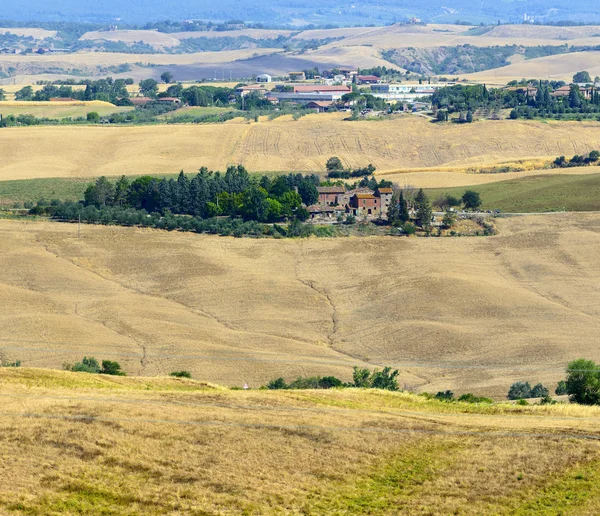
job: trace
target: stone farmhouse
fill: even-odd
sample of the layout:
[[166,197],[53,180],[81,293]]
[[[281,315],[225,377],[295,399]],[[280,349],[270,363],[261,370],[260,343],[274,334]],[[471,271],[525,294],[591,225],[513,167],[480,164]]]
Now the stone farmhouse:
[[386,217],[392,199],[393,193],[392,188],[381,188],[374,191],[368,188],[362,188],[346,191],[344,187],[318,187],[319,197],[318,204],[308,207],[311,221],[317,222],[330,221],[337,221],[340,216],[345,217],[351,215],[364,220],[372,220]]

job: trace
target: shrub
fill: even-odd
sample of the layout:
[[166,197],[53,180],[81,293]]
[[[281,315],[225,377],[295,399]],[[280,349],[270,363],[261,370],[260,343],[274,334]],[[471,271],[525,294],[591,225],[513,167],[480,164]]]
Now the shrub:
[[483,397],[478,397],[476,396],[471,393],[468,393],[461,395],[458,399],[459,402],[474,403],[494,403],[492,402],[494,401],[489,398]]
[[523,398],[519,399],[518,398],[517,405],[524,406],[528,406],[529,404],[529,402],[525,399],[521,399]]
[[410,222],[407,222],[402,225],[402,229],[404,233],[408,235],[412,235],[416,233],[416,226]]
[[559,381],[556,389],[555,390],[555,394],[559,396],[565,395],[568,393],[567,390],[567,386],[565,380],[560,380],[562,381]]
[[567,372],[566,387],[571,401],[579,404],[590,405],[600,404],[600,371],[596,363],[590,360],[580,359],[572,362],[568,365]]
[[531,397],[536,398],[544,398],[548,396],[549,396],[549,390],[544,386],[540,383],[539,383],[533,387],[531,391]]
[[183,371],[175,371],[170,373],[169,376],[180,378],[192,378],[191,372],[182,370]]
[[285,379],[281,377],[268,383],[266,387],[270,390],[276,390],[287,389],[290,387],[286,384]]
[[529,382],[517,382],[512,384],[508,392],[507,396],[509,400],[515,400],[527,398],[532,398],[531,391],[531,387]]
[[100,364],[99,364],[98,360],[93,357],[84,357],[81,362],[76,363],[71,367],[71,371],[76,372],[82,372],[95,374],[99,374],[101,370]]
[[102,360],[102,369],[100,370],[100,374],[119,376],[124,376],[127,374],[121,371],[121,367],[119,363],[114,361]]
[[434,398],[438,400],[446,401],[450,401],[454,400],[454,394],[451,390],[447,390],[445,391],[441,391],[436,394]]

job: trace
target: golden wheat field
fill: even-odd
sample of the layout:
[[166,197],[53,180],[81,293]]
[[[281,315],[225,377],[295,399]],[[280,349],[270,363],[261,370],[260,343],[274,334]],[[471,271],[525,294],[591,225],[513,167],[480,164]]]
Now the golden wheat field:
[[487,184],[518,179],[535,176],[587,175],[600,173],[600,167],[591,166],[566,169],[554,169],[550,168],[525,170],[517,172],[489,173],[471,173],[463,169],[453,169],[439,170],[400,172],[390,171],[375,174],[378,178],[391,181],[401,187],[430,188],[441,188],[462,187]]
[[586,69],[593,77],[600,74],[600,52],[593,51],[589,52],[578,52],[545,57],[527,60],[520,60],[510,65],[494,69],[461,76],[468,80],[483,82],[505,83],[512,80],[520,80],[524,78],[536,78],[541,77],[556,80],[563,80],[567,82],[571,82],[574,74],[578,71]]
[[7,101],[0,101],[0,114],[4,116],[11,115],[17,116],[26,114],[35,116],[39,118],[46,118],[59,119],[69,117],[84,117],[90,112],[97,112],[99,115],[104,116],[114,113],[119,113],[131,111],[134,107],[118,107],[108,102],[98,101],[76,101],[72,102],[62,101],[57,102]]
[[222,384],[258,386],[275,377],[332,373],[347,380],[354,365],[371,367],[390,365],[401,369],[401,385],[430,392],[449,388],[503,397],[511,383],[518,380],[557,382],[569,360],[583,356],[598,360],[600,270],[596,254],[600,240],[600,215],[551,214],[497,220],[498,237],[441,239],[376,237],[294,240],[252,240],[150,230],[84,225],[78,240],[76,224],[1,221],[3,247],[0,263],[0,296],[4,300],[0,328],[0,349],[8,360],[22,360],[25,366],[59,368],[86,355],[116,360],[132,375],[155,376],[186,368],[197,378]]
[[0,179],[21,179],[41,177],[89,177],[160,173],[175,173],[182,169],[192,173],[202,166],[222,170],[226,165],[242,163],[251,171],[323,171],[326,159],[337,154],[348,167],[362,167],[372,162],[380,171],[407,171],[414,168],[475,167],[528,158],[553,159],[560,155],[572,156],[600,148],[600,124],[596,122],[544,123],[521,121],[489,121],[460,125],[435,125],[420,117],[411,116],[379,121],[343,122],[344,114],[308,115],[297,121],[285,116],[270,122],[265,118],[257,122],[238,119],[222,124],[119,127],[55,127],[11,128],[0,131],[0,145],[4,150],[0,170]]
[[2,408],[0,423],[0,511],[9,514],[240,514],[357,515],[361,514],[470,515],[483,514],[545,516],[559,512],[564,515],[594,515],[600,490],[598,431],[600,416],[598,409],[568,406],[530,407],[433,402],[410,394],[354,390],[332,391],[232,391],[192,380],[102,377],[90,374],[24,369],[0,371]]

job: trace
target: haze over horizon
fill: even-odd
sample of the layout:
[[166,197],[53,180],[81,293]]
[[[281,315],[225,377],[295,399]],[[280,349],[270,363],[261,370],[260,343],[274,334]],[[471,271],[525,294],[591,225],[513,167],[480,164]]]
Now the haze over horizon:
[[539,22],[571,21],[578,23],[589,23],[600,20],[600,8],[586,0],[504,0],[500,2],[484,1],[475,3],[469,0],[405,0],[399,3],[392,0],[357,0],[350,4],[336,0],[326,7],[315,0],[296,2],[292,0],[258,0],[249,5],[241,5],[233,0],[224,0],[217,5],[206,0],[181,0],[177,2],[160,0],[149,0],[143,4],[136,0],[107,0],[101,3],[90,0],[57,0],[50,5],[40,0],[32,0],[26,4],[13,2],[3,6],[2,16],[4,20],[28,21],[83,22],[107,23],[117,21],[128,23],[142,23],[161,20],[172,20],[199,19],[221,21],[236,19],[273,25],[332,24],[382,24],[405,21],[415,16],[429,23],[453,23],[458,20],[474,23],[491,23],[499,21],[503,23],[520,23],[527,17]]

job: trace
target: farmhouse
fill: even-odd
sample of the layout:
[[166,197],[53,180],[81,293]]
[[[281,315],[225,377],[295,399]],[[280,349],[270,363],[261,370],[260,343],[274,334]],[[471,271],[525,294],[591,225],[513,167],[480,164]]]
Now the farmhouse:
[[290,81],[295,82],[299,82],[304,81],[306,80],[306,76],[304,72],[289,72],[288,74]]
[[257,84],[253,85],[241,86],[236,88],[235,92],[239,94],[239,95],[243,97],[247,95],[252,93],[256,93],[262,96],[266,94],[268,90],[264,87]]
[[339,196],[340,196],[346,193],[344,187],[334,186],[336,187],[316,187],[319,194],[319,204],[326,205],[333,205],[342,204],[339,200]]
[[386,215],[389,207],[391,203],[393,195],[393,191],[392,188],[380,188],[374,193],[380,200],[380,216]]
[[373,218],[381,216],[381,199],[372,193],[357,193],[351,199],[350,206],[350,210],[353,215],[356,216],[368,218]]
[[380,77],[373,75],[357,75],[356,78],[356,83],[360,85],[371,84],[376,84],[380,82]]
[[333,101],[312,101],[307,104],[306,103],[306,108],[312,109],[316,109],[319,113],[322,113],[326,111],[333,105]]

